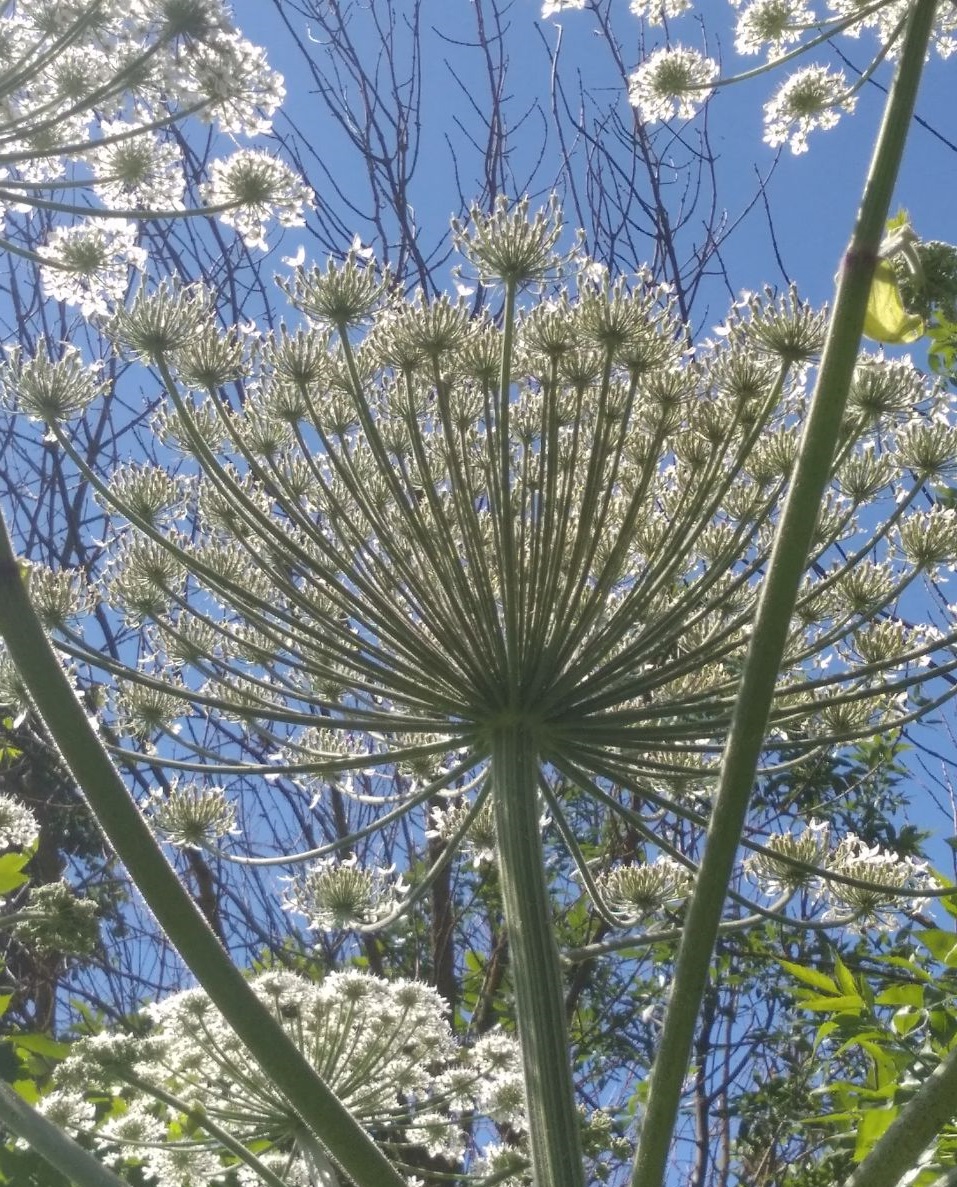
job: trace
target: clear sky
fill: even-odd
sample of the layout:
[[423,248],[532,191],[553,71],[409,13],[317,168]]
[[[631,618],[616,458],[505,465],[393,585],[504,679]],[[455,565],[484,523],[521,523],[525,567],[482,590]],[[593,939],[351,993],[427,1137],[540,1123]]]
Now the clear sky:
[[[834,275],[851,227],[884,96],[874,83],[864,86],[856,112],[829,132],[811,134],[809,153],[795,157],[786,149],[780,154],[762,143],[762,102],[785,77],[781,68],[773,74],[720,90],[710,104],[708,115],[720,204],[734,219],[754,194],[757,171],[768,178],[766,193],[781,261],[804,295],[817,303],[831,296]],[[423,154],[411,196],[419,225],[428,239],[444,232],[457,199],[449,149],[463,134],[453,121],[463,97],[447,71],[451,62],[466,84],[475,79],[475,103],[481,103],[482,63],[475,51],[456,43],[474,41],[475,11],[473,0],[424,0],[420,9],[423,32]],[[548,105],[551,64],[547,55],[560,45],[567,76],[577,75],[586,89],[620,93],[620,109],[627,110],[627,98],[612,71],[591,12],[568,11],[558,19],[540,21],[540,0],[514,0],[507,12],[508,87],[512,122],[536,99]],[[930,61],[917,110],[933,130],[914,126],[897,201],[908,209],[922,238],[957,239],[957,91],[955,62]],[[273,3],[256,0],[233,0],[237,22],[247,36],[267,48],[271,63],[287,76],[287,112],[325,146],[324,163],[334,171],[359,168],[323,109],[310,96],[310,84]],[[725,258],[734,289],[754,289],[783,281],[761,202],[729,242]],[[730,6],[723,0],[709,0],[695,8],[708,14],[708,49],[722,58],[726,75],[754,67],[757,61],[734,53]],[[640,62],[640,27],[623,0],[612,0],[614,22],[628,70]],[[874,47],[873,38],[843,39],[839,45],[855,66],[866,66]],[[671,38],[701,47],[702,35],[693,17],[672,22]],[[291,24],[315,39],[297,5],[284,0],[282,6]],[[726,297],[719,285],[709,303],[715,320],[722,318]],[[664,41],[660,28],[645,30],[645,53]],[[810,59],[840,68],[836,53],[822,48]],[[397,13],[411,13],[413,0],[394,0]],[[538,125],[530,121],[528,153],[531,157]],[[884,85],[890,77],[886,67],[875,77]],[[357,216],[354,231],[364,230]]]

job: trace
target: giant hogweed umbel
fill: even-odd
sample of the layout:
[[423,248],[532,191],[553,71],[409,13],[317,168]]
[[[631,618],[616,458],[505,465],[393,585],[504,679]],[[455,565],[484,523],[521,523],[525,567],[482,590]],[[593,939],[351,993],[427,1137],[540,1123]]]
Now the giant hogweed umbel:
[[[472,319],[463,304],[390,296],[388,279],[353,255],[341,266],[298,271],[287,291],[303,325],[245,337],[217,326],[209,293],[167,286],[139,294],[108,326],[117,343],[160,373],[167,396],[156,430],[178,457],[173,474],[149,465],[96,475],[73,449],[66,421],[97,396],[97,383],[74,352],[13,358],[2,375],[8,398],[40,420],[128,527],[119,532],[98,593],[149,636],[149,657],[134,671],[105,660],[84,642],[75,578],[33,571],[29,585],[37,608],[67,654],[116,678],[114,731],[150,744],[116,746],[117,757],[225,776],[267,770],[203,749],[176,727],[189,715],[237,722],[272,756],[267,771],[349,789],[349,772],[363,772],[364,835],[469,784],[475,789],[434,870],[448,861],[487,801],[492,805],[512,955],[535,1176],[549,1185],[582,1181],[561,983],[539,827],[543,801],[600,912],[620,925],[563,817],[562,795],[573,787],[664,846],[635,800],[680,816],[706,807],[731,717],[754,614],[798,446],[808,378],[823,343],[825,320],[790,293],[744,301],[713,340],[691,351],[662,291],[641,276],[613,284],[587,260],[554,255],[562,224],[556,207],[532,217],[503,205],[458,230],[459,246],[482,281],[504,289],[501,323]],[[957,516],[927,502],[928,484],[955,466],[957,435],[943,398],[910,364],[873,358],[858,361],[805,577],[790,622],[763,749],[767,769],[906,724],[948,690],[934,685],[954,667],[951,628],[908,621],[901,604],[919,576],[957,557]],[[424,878],[398,907],[409,910],[428,884]],[[327,857],[333,846],[279,860]]]

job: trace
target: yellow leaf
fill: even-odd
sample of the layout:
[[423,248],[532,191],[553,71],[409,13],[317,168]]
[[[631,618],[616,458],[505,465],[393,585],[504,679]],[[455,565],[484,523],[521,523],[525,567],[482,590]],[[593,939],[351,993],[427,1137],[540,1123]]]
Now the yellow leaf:
[[919,315],[907,313],[902,303],[893,265],[887,260],[879,260],[874,275],[865,316],[864,335],[875,341],[890,344],[899,344],[912,342],[921,337],[924,330],[923,320]]

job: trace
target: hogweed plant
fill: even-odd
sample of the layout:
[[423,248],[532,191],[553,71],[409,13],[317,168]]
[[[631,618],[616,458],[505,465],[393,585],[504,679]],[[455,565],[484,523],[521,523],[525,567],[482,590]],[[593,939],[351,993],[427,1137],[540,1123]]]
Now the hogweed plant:
[[[291,904],[315,927],[375,929],[411,909],[489,810],[512,954],[533,1176],[543,1183],[581,1182],[583,1161],[540,820],[566,844],[595,910],[627,942],[689,893],[696,864],[671,844],[659,818],[700,822],[712,804],[722,750],[795,458],[809,375],[825,340],[825,318],[791,294],[753,298],[733,311],[715,339],[690,350],[664,291],[642,278],[611,284],[590,261],[555,255],[562,222],[555,206],[534,216],[502,205],[457,231],[467,267],[505,293],[502,325],[472,320],[462,304],[396,298],[370,263],[299,270],[286,290],[304,320],[299,329],[239,337],[216,326],[209,293],[166,285],[139,294],[107,323],[118,347],[156,368],[170,396],[156,430],[176,453],[175,473],[146,464],[98,476],[72,447],[69,421],[98,398],[98,378],[74,359],[14,358],[2,376],[7,399],[38,420],[126,523],[98,590],[81,590],[76,574],[31,570],[26,584],[40,617],[77,664],[105,666],[83,639],[82,624],[97,595],[144,632],[151,646],[137,669],[105,665],[116,693],[109,719],[123,761],[175,762],[184,779],[142,807],[162,837],[231,855],[237,818],[227,790],[238,764],[191,746],[184,719],[240,721],[281,770],[318,796],[326,780],[379,816],[335,845],[273,859],[295,870]],[[957,558],[957,514],[926,505],[927,485],[957,467],[957,430],[943,394],[908,363],[863,357],[854,373],[807,575],[789,619],[762,758],[768,773],[907,723],[934,701],[936,681],[957,665],[950,629],[907,622],[899,609],[916,582]],[[748,874],[772,900],[753,909],[787,921],[786,904],[812,877],[837,922],[870,924],[931,885],[921,869],[846,842],[835,848],[811,825],[808,838],[769,837],[747,864]],[[408,813],[445,842],[432,869],[408,887],[388,872],[360,866],[353,853],[366,834]],[[597,870],[581,854],[562,802],[574,790],[638,831],[658,857]],[[230,1128],[206,1103],[205,1133],[176,1152],[208,1176],[218,1138],[206,1121]],[[556,298],[519,298],[562,270],[568,283]],[[347,1073],[310,1051],[310,1061],[335,1091]],[[176,1116],[190,1111],[167,1063]],[[241,1128],[231,1135],[246,1152],[254,1130]],[[119,1140],[108,1116],[96,1141]],[[132,1087],[146,1091],[147,1073],[133,1069]]]
[[[99,398],[99,373],[74,353],[13,355],[1,376],[7,401],[37,421],[125,524],[96,590],[73,574],[21,569],[4,538],[0,626],[23,685],[137,885],[204,988],[154,1007],[141,1051],[110,1037],[81,1046],[48,1110],[122,1163],[132,1142],[159,1182],[197,1182],[228,1172],[243,1181],[390,1184],[445,1177],[583,1187],[586,1170],[542,827],[564,847],[596,915],[620,937],[589,957],[674,936],[679,953],[633,1171],[635,1187],[660,1187],[716,934],[771,916],[785,926],[872,925],[940,890],[923,870],[848,838],[834,845],[819,827],[747,840],[753,856],[737,862],[757,768],[773,774],[876,734],[894,734],[948,696],[957,633],[951,621],[912,622],[913,590],[957,557],[957,516],[927,496],[957,463],[957,429],[946,397],[907,362],[858,355],[867,297],[937,6],[857,5],[864,18],[893,7],[903,25],[898,69],[830,322],[789,293],[748,299],[711,340],[691,348],[664,292],[644,276],[613,282],[574,252],[560,257],[561,214],[498,206],[455,230],[467,269],[502,293],[501,322],[477,320],[452,300],[400,299],[374,265],[353,254],[341,265],[299,270],[285,289],[301,320],[297,328],[241,335],[216,323],[212,293],[165,284],[142,289],[104,324],[117,345],[160,376],[168,398],[155,429],[175,461],[96,474],[73,447],[69,422]],[[495,858],[508,933],[524,1091],[504,1128],[522,1164],[492,1165],[480,1139],[502,1119],[473,1085],[483,1048],[457,1048],[433,1018],[436,1052],[397,1066],[388,1103],[372,1077],[350,1082],[350,1053],[381,1069],[389,1033],[371,1035],[355,1012],[347,1038],[336,1029],[344,994],[370,995],[386,1018],[424,1001],[423,989],[345,974],[315,986],[273,976],[248,982],[231,964],[173,874],[150,831],[241,862],[230,779],[282,772],[319,798],[333,785],[362,818],[336,845],[256,858],[293,871],[291,903],[315,927],[378,928],[413,910],[449,862]],[[880,1187],[898,1182],[953,1110],[955,1067],[948,1061],[918,1092],[854,1179]],[[642,858],[599,868],[582,853],[567,811],[574,796],[643,839]],[[402,821],[438,842],[430,868],[412,878],[359,862],[369,837]],[[107,660],[84,640],[85,616],[100,597],[148,641],[137,666]],[[101,1182],[49,1123],[7,1107],[3,1118],[80,1182]],[[105,674],[114,699],[91,723],[44,638],[44,626],[73,664]],[[119,762],[174,767],[182,781],[138,808],[120,779],[95,726]],[[270,759],[256,767],[187,724],[237,724]],[[96,1071],[121,1103],[92,1112],[75,1089]],[[673,841],[681,821],[708,828],[701,861]],[[831,918],[800,920],[788,904],[811,885]],[[737,870],[757,884],[761,902],[727,890]],[[169,1027],[197,1036],[194,1053],[169,1048]]]

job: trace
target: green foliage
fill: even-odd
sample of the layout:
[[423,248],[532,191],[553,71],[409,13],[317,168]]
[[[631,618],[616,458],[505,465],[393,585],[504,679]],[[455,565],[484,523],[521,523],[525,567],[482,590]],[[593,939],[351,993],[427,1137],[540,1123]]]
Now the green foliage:
[[[903,311],[923,324],[923,334],[928,340],[928,362],[932,371],[953,385],[957,383],[957,246],[937,240],[923,241],[914,236],[910,253],[897,254],[892,260]],[[909,225],[907,211],[900,211],[887,225],[888,234],[893,235]],[[915,334],[913,338],[880,339],[884,341],[912,341],[921,334]]]
[[34,850],[8,852],[0,857],[0,895],[6,896],[29,882],[29,874],[23,872],[33,856]]
[[[938,928],[927,927],[900,933],[891,952],[874,954],[863,943],[854,957],[860,968],[848,963],[851,958],[833,950],[826,970],[782,960],[778,963],[789,980],[789,991],[797,1006],[819,1020],[813,1032],[813,1048],[819,1057],[813,1094],[820,1108],[804,1117],[807,1135],[824,1135],[826,1159],[841,1152],[857,1164],[866,1157],[922,1083],[957,1044],[957,933]],[[950,1124],[940,1133],[932,1156],[913,1181],[923,1187],[957,1164],[957,1123]],[[951,900],[943,899],[948,914],[957,912]]]

